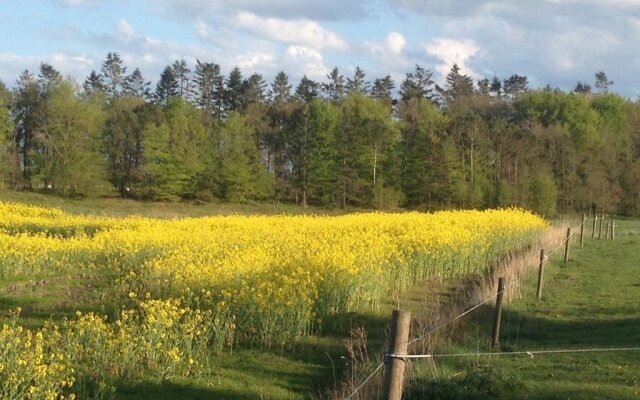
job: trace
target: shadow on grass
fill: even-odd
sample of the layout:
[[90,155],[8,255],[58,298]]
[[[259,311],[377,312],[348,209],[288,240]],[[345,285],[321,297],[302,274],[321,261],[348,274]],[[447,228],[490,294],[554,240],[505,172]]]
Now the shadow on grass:
[[[583,318],[579,320],[563,319],[563,316],[550,314],[544,317],[535,317],[511,310],[503,310],[500,342],[504,345],[515,346],[519,348],[526,346],[538,348],[554,348],[599,347],[603,348],[618,347],[634,347],[640,345],[640,318],[625,318],[615,317],[629,310],[624,308],[619,310],[607,308],[612,318],[607,320]],[[484,313],[489,319],[487,333],[490,333],[493,310],[488,306]]]
[[[500,343],[503,351],[529,350],[538,349],[634,347],[640,346],[640,317],[634,318],[624,318],[620,315],[629,315],[629,308],[612,309],[608,307],[602,306],[602,310],[610,311],[611,320],[581,318],[576,320],[574,315],[570,317],[548,313],[544,316],[535,316],[515,310],[503,309],[500,333]],[[485,341],[488,348],[493,328],[494,312],[493,306],[486,305],[479,308],[477,317],[466,321],[465,326],[458,335],[453,336],[464,345],[477,345],[478,341]]]
[[255,392],[231,389],[227,388],[221,389],[202,387],[198,387],[190,384],[168,383],[158,383],[142,382],[144,383],[124,384],[117,390],[117,398],[125,400],[127,399],[134,400],[143,399],[166,400],[200,400],[223,399],[250,400],[255,400],[256,396]]

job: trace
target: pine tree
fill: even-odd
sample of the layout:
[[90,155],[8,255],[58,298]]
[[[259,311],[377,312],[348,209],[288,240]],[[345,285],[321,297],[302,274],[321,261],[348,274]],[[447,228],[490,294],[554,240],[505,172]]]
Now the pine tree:
[[239,67],[235,66],[230,72],[228,77],[226,81],[225,100],[225,109],[227,112],[234,111],[238,111],[242,108],[243,90],[243,80],[241,71]]
[[216,80],[214,90],[214,107],[215,105],[214,115],[219,119],[224,118],[226,114],[225,110],[226,88],[224,76],[220,75],[219,79]]
[[25,69],[16,83],[16,92],[13,112],[15,131],[15,141],[22,172],[23,186],[31,188],[31,178],[33,170],[33,157],[36,150],[36,135],[42,124],[41,117],[41,112],[40,91],[38,83],[29,71]]
[[176,83],[176,95],[181,97],[186,100],[190,100],[193,92],[192,88],[192,84],[190,75],[191,71],[184,59],[176,60],[171,66],[173,77]]
[[220,118],[223,114],[225,90],[224,85],[224,79],[221,75],[220,65],[213,63],[204,63],[197,60],[194,80],[195,86],[195,104],[199,107]]
[[503,89],[504,95],[511,99],[515,99],[520,95],[528,90],[528,77],[515,74],[503,81]]
[[175,77],[172,66],[167,66],[162,73],[160,79],[157,83],[156,88],[154,95],[155,102],[159,104],[167,104],[168,99],[173,96],[177,96],[179,92],[179,86],[178,82]]
[[10,112],[11,94],[6,88],[3,82],[0,80],[0,192],[7,188],[14,188],[20,174],[20,169],[17,151],[16,150],[16,144],[13,137],[14,131],[14,127]]
[[608,93],[609,86],[614,84],[613,83],[615,82],[609,80],[605,72],[603,71],[598,71],[595,75],[596,80],[595,85],[595,87],[602,93]]
[[473,80],[469,76],[461,74],[459,66],[454,63],[445,80],[445,89],[437,87],[438,91],[442,98],[445,104],[451,104],[455,102],[459,99],[466,96],[471,96],[473,93]]
[[348,94],[355,93],[364,94],[368,94],[370,87],[370,83],[365,80],[366,75],[364,71],[358,66],[357,66],[354,73],[353,78],[347,79],[346,90]]
[[267,86],[261,74],[255,73],[248,78],[244,80],[242,86],[242,91],[243,95],[242,100],[242,109],[246,110],[250,104],[259,104],[264,103],[266,98],[265,91]]
[[489,92],[492,93],[494,97],[499,98],[503,95],[502,88],[502,81],[496,76],[494,76],[491,81]]
[[425,99],[413,98],[399,104],[398,111],[399,117],[403,123],[401,131],[402,139],[401,184],[408,205],[415,206],[435,203],[441,182],[437,182],[435,174],[438,169],[443,168],[436,161],[437,154],[436,147],[440,140],[441,133],[445,127],[445,118],[437,109],[435,105]]
[[129,75],[125,78],[124,89],[124,95],[146,99],[150,98],[150,82],[145,81],[139,68],[136,68],[133,73]]
[[578,81],[574,89],[574,92],[584,94],[590,94],[592,90],[590,85],[584,82],[580,81]]
[[270,95],[270,104],[268,112],[269,122],[269,127],[268,132],[264,137],[267,153],[267,157],[266,164],[270,171],[273,171],[275,180],[275,191],[276,199],[281,199],[287,197],[291,194],[289,177],[290,171],[287,164],[288,160],[287,145],[288,138],[292,132],[292,118],[295,107],[295,102],[291,102],[291,86],[285,73],[281,71],[276,76],[271,86]]
[[292,87],[289,83],[288,76],[284,71],[280,71],[276,76],[271,86],[270,94],[270,98],[273,103],[279,103],[288,101],[291,96],[291,89]]
[[431,100],[433,97],[433,87],[434,82],[432,79],[432,72],[416,64],[415,72],[407,73],[404,81],[402,82],[399,93],[403,101],[406,101],[412,98],[425,98]]
[[123,67],[123,62],[118,54],[110,51],[107,55],[105,60],[102,65],[101,72],[105,85],[107,95],[110,100],[121,96],[123,92],[127,67]]
[[338,179],[340,160],[337,142],[341,111],[338,106],[330,102],[316,101],[311,102],[309,120],[312,144],[309,155],[308,176],[308,190],[310,203],[322,206],[337,205],[336,199],[339,194]]
[[316,82],[310,79],[305,75],[302,78],[296,89],[295,93],[297,97],[306,103],[310,103],[319,96],[319,84]]
[[326,98],[332,101],[337,102],[345,95],[345,79],[343,75],[341,75],[338,68],[334,66],[334,68],[327,76],[329,82],[322,85],[324,94]]
[[383,78],[379,78],[375,79],[371,92],[371,96],[376,99],[388,102],[392,102],[392,92],[395,87],[395,84],[392,79],[390,75],[387,75]]
[[102,75],[98,74],[95,70],[92,70],[89,76],[84,81],[82,86],[86,95],[93,96],[101,94],[106,93],[106,86],[103,79]]
[[49,92],[57,85],[62,81],[62,77],[59,71],[58,71],[52,66],[46,63],[41,63],[40,66],[38,78],[38,83],[40,87],[42,93],[45,94]]

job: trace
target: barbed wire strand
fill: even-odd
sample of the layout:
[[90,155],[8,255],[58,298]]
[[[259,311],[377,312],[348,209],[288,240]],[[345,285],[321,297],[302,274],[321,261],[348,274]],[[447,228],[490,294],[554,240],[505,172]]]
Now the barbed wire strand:
[[506,284],[505,288],[499,292],[487,298],[481,302],[468,309],[462,313],[446,321],[441,324],[436,326],[427,332],[409,341],[407,345],[410,345],[435,332],[441,329],[451,323],[459,319],[482,306],[497,297],[497,295],[502,293],[506,291]]
[[430,354],[407,355],[397,354],[389,354],[385,357],[391,358],[408,359],[421,359],[442,358],[446,357],[450,358],[457,357],[482,356],[505,356],[528,355],[532,357],[537,354],[554,354],[577,353],[600,352],[613,352],[636,351],[640,351],[640,347],[624,347],[620,348],[594,348],[572,349],[535,350],[531,350],[508,352],[491,352],[469,353]]
[[366,383],[383,367],[385,363],[381,362],[373,372],[355,389],[349,396],[344,398],[343,400],[350,400],[359,390],[363,388]]
[[569,240],[576,234],[577,230],[581,228],[584,224],[583,222],[576,227],[572,229],[570,234],[569,237],[565,237],[558,246],[557,246],[551,251],[546,254],[545,259],[548,258],[559,249]]

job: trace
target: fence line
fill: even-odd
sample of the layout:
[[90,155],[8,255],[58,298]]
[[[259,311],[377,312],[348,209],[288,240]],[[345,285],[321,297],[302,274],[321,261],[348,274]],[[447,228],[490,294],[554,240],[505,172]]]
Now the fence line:
[[[432,355],[434,354],[411,355],[385,354],[383,362],[379,364],[376,368],[351,394],[342,400],[349,400],[363,388],[367,382],[371,380],[375,375],[386,363],[389,358],[417,359],[424,358],[453,357],[472,356],[495,355],[515,355],[526,354],[532,356],[536,354],[566,353],[575,352],[593,352],[616,351],[635,351],[640,350],[640,348],[620,348],[598,349],[582,349],[572,350],[568,349],[564,350],[544,350],[517,352],[499,353],[495,352],[483,353],[470,353],[448,354]],[[468,309],[462,313],[436,326],[424,334],[410,340],[407,345],[410,345],[439,330],[479,308],[483,305],[489,302],[507,290],[506,284],[503,289]],[[581,223],[571,231],[569,235],[562,240],[559,245],[550,252],[546,254],[545,260],[551,257],[551,255],[564,246],[585,223],[592,219],[582,219]]]
[[408,346],[431,334],[468,314],[497,297],[497,295],[504,292],[506,290],[501,290],[501,291],[489,297],[460,314],[452,318],[433,328],[426,333],[415,338],[409,341]]
[[504,356],[527,355],[531,357],[537,354],[554,354],[577,353],[602,352],[613,352],[636,351],[640,351],[640,347],[624,347],[622,348],[594,348],[572,349],[533,350],[518,351],[510,352],[489,352],[467,353],[430,354],[413,354],[409,355],[395,354],[387,354],[386,358],[411,359],[416,359],[447,358],[479,356]]

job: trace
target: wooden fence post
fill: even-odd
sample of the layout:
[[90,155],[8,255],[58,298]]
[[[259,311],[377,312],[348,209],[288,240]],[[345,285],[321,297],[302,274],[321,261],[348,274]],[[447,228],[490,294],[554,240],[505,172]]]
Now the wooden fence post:
[[594,212],[594,217],[592,231],[592,238],[595,238],[595,234],[597,222],[598,220],[597,213]]
[[541,249],[540,254],[539,271],[537,289],[537,300],[540,300],[542,295],[543,284],[544,266],[545,257],[545,253],[544,249]]
[[584,247],[584,226],[586,222],[586,216],[584,213],[582,216],[582,221],[580,233],[580,247]]
[[[390,341],[388,350],[388,354],[403,355],[407,354],[411,315],[410,311],[393,310],[392,315],[392,328]],[[384,386],[384,400],[401,400],[404,382],[404,375],[406,364],[406,360],[401,358],[393,357],[388,357],[386,361],[386,366]]]
[[612,218],[612,229],[611,227],[612,231],[611,238],[613,241],[615,238],[615,222]]
[[602,237],[602,229],[604,217],[604,214],[601,214],[601,217],[599,225],[599,230],[598,239],[601,239]]
[[611,221],[608,221],[607,224],[605,236],[605,239],[609,239],[609,234],[611,225]]
[[498,283],[497,296],[496,301],[495,312],[495,316],[491,343],[491,347],[495,347],[499,345],[499,339],[501,320],[502,308],[503,296],[505,289],[504,281],[504,277],[500,277]]
[[571,229],[572,228],[568,227],[567,230],[565,245],[564,260],[564,266],[566,266],[566,265],[569,260],[569,249],[570,245]]

